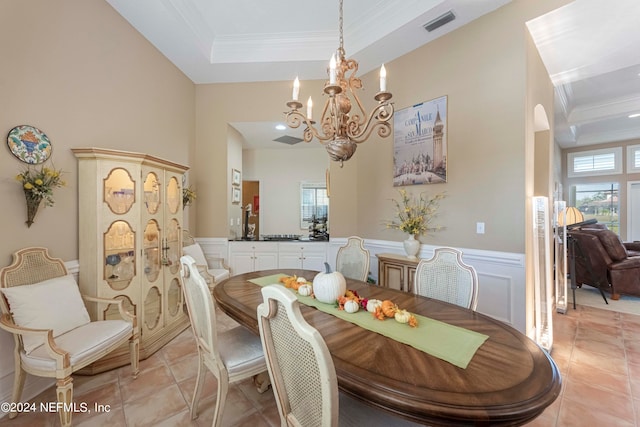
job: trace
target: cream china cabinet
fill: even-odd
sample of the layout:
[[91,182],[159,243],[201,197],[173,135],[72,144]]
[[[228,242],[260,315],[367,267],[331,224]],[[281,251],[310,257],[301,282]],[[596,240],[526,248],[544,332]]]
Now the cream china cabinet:
[[[144,154],[96,148],[72,149],[78,161],[79,211],[79,284],[82,292],[88,295],[121,299],[129,310],[136,314],[140,331],[140,358],[144,360],[185,329],[188,325],[188,317],[183,309],[183,298],[179,276],[179,259],[181,255],[181,233],[183,217],[181,179],[188,167]],[[89,369],[92,374],[129,363],[128,348],[101,359]],[[96,319],[108,319],[116,316],[117,307],[112,305],[103,310],[95,310],[89,314]]]

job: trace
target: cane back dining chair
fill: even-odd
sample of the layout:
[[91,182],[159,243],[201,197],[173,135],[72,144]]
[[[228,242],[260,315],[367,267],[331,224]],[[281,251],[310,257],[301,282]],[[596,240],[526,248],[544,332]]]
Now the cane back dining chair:
[[459,305],[459,306],[475,310],[477,306],[478,282],[477,273],[473,267],[464,263],[462,259],[463,253],[456,249],[447,247],[435,248],[433,257],[429,259],[422,259],[416,268],[415,285],[415,293],[424,296]]
[[356,236],[352,236],[347,239],[347,243],[338,250],[336,262],[336,271],[342,273],[345,277],[366,282],[368,277],[370,262],[370,252],[364,248],[364,239]]
[[[136,317],[124,309],[121,300],[81,296],[76,280],[70,275],[61,259],[51,257],[46,248],[32,247],[14,252],[12,264],[0,270],[0,307],[2,311],[0,327],[13,335],[15,344],[14,357],[15,368],[12,401],[16,403],[20,402],[26,374],[56,379],[56,390],[61,426],[70,426],[72,417],[73,385],[72,374],[128,343],[130,353],[133,378],[138,376],[139,348],[139,332]],[[91,321],[84,302],[100,303],[99,307],[117,306],[121,319]],[[17,417],[17,412],[11,412],[9,418]]]
[[[193,258],[185,254],[181,259],[181,274],[183,282],[183,290],[192,327],[197,346],[199,363],[196,383],[191,405],[191,413],[192,419],[197,418],[199,401],[203,388],[206,370],[208,368],[216,378],[218,383],[216,404],[213,421],[213,426],[221,426],[229,384],[238,381],[255,376],[267,371],[265,360],[260,339],[245,328],[239,325],[231,329],[219,333],[217,329],[215,306],[211,293]],[[260,392],[265,391],[268,384],[261,385],[257,384]]]
[[406,420],[395,417],[381,410],[368,406],[353,398],[339,392],[335,369],[330,352],[323,338],[317,330],[307,323],[302,314],[296,296],[282,285],[270,285],[262,288],[263,301],[257,309],[259,329],[270,378],[280,417],[282,426],[328,427],[338,426],[397,427],[418,425]]

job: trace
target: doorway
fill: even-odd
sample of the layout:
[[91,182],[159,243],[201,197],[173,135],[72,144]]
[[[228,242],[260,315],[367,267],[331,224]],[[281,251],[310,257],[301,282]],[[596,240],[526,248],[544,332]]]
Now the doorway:
[[242,183],[242,236],[248,238],[250,240],[258,240],[260,235],[260,196],[259,181],[244,180]]

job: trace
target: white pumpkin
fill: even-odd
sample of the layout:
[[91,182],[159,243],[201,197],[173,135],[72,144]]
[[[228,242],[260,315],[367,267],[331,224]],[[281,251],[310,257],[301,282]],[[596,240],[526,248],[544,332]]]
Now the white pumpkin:
[[404,324],[409,322],[411,314],[406,310],[399,310],[395,313],[394,317],[397,322],[402,323]]
[[298,277],[296,281],[299,283],[305,283],[308,281],[303,277]]
[[347,300],[344,304],[344,310],[348,313],[354,313],[358,311],[359,309],[359,303],[354,300]]
[[299,294],[303,296],[310,296],[312,292],[312,286],[308,284],[304,284],[300,286],[299,287],[297,291],[298,293]]
[[373,299],[369,299],[367,302],[366,308],[368,312],[374,313],[375,312],[377,307],[381,307],[382,306],[382,302],[381,300]]
[[329,264],[325,263],[326,272],[318,273],[313,280],[313,292],[317,300],[323,303],[334,304],[339,297],[344,295],[346,291],[346,281],[343,275],[339,272],[330,272]]

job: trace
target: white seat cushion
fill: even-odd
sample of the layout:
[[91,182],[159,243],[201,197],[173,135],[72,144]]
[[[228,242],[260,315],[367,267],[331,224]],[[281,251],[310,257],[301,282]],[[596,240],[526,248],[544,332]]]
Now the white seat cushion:
[[[72,367],[85,366],[88,359],[93,356],[130,336],[132,332],[132,324],[123,320],[107,320],[91,322],[71,330],[59,336],[55,339],[57,346],[70,353],[70,362]],[[24,365],[31,368],[52,371],[56,369],[55,361],[49,355],[44,345],[40,345],[29,354],[22,353],[21,357]]]
[[[13,318],[16,324],[23,327],[37,329],[52,329],[54,337],[61,335],[70,330],[90,322],[89,316],[74,278],[70,274],[33,284],[0,289],[7,298]],[[23,335],[24,350],[29,353],[42,344],[44,340],[37,336],[31,336]]]
[[260,337],[252,333],[247,329],[241,326],[237,326],[227,331],[218,334],[218,346],[221,359],[226,367],[230,377],[235,376],[243,377],[247,373],[259,371],[267,369]]
[[230,274],[228,270],[219,268],[214,268],[216,269],[207,269],[208,273],[212,276],[214,277],[216,284],[230,277]]

